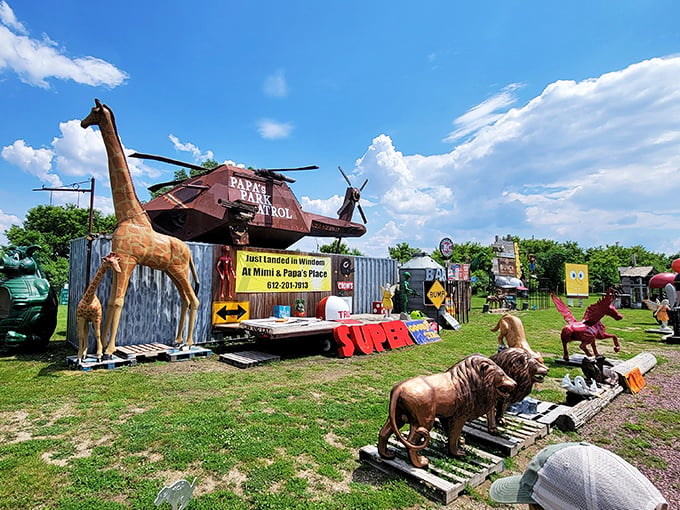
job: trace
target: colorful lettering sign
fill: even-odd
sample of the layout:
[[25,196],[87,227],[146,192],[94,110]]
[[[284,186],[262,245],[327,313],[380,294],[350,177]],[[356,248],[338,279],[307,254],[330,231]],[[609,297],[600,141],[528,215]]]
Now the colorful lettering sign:
[[268,193],[267,186],[263,183],[259,182],[240,176],[232,175],[229,180],[229,187],[235,190],[239,193],[239,199],[243,201],[252,204],[257,205],[258,209],[257,214],[269,217],[275,217],[287,219],[292,219],[293,217],[288,207],[280,207],[272,203],[272,194]]
[[437,331],[431,328],[429,322],[425,320],[413,320],[404,322],[415,343],[421,345],[442,340]]
[[242,250],[237,252],[236,279],[236,292],[250,293],[257,292],[296,292],[331,291],[331,258],[326,256],[315,256],[285,253],[286,254]]
[[455,263],[448,266],[448,281],[454,281],[459,280],[466,281],[470,279],[470,275],[469,272],[470,268],[470,264],[463,264]]
[[353,325],[342,324],[332,331],[338,347],[338,355],[344,358],[353,356],[355,353],[370,354],[375,351],[382,352],[387,348],[392,349],[413,345],[413,341],[404,322],[397,320],[388,322]]
[[353,290],[354,288],[354,282],[352,281],[338,281],[337,284],[338,290],[349,291]]

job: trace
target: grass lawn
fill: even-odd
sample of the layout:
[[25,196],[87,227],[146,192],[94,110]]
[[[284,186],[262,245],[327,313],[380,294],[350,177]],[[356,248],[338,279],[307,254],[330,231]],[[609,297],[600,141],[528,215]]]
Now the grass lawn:
[[[377,442],[377,434],[385,420],[390,387],[404,378],[442,371],[472,352],[493,355],[497,344],[496,334],[489,331],[501,316],[482,313],[482,301],[475,298],[468,323],[459,331],[443,330],[441,342],[345,359],[331,358],[309,353],[285,357],[279,362],[242,371],[219,361],[218,356],[174,363],[154,362],[112,370],[83,372],[66,369],[65,358],[75,352],[65,341],[65,307],[61,307],[57,331],[45,354],[5,354],[0,357],[0,509],[149,509],[162,486],[183,478],[198,483],[189,509],[375,509],[438,508],[403,480],[378,473],[358,463],[358,449]],[[542,353],[550,370],[549,378],[532,394],[537,399],[561,402],[565,399],[560,383],[567,370],[553,362],[562,353],[558,333],[565,323],[555,308],[520,312],[531,348]],[[602,353],[621,360],[652,349],[662,365],[664,350],[680,350],[643,331],[656,325],[649,310],[625,310],[622,322],[604,318],[608,332],[619,335],[623,351],[614,356],[611,340],[597,343]],[[577,343],[570,344],[570,353],[580,352]],[[677,414],[664,418],[678,424]],[[585,309],[574,308],[577,319]]]

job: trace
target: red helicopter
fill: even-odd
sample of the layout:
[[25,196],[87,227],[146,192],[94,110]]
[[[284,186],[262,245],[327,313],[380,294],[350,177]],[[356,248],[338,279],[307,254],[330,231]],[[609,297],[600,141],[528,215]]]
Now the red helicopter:
[[351,220],[356,205],[365,224],[366,217],[359,203],[360,195],[367,181],[359,188],[354,188],[345,173],[338,167],[349,186],[337,219],[303,211],[288,184],[296,181],[280,172],[317,169],[317,166],[283,169],[249,169],[223,164],[211,169],[155,155],[135,153],[130,157],[155,160],[202,172],[185,180],[160,183],[148,188],[152,193],[166,187],[171,188],[143,205],[157,231],[184,240],[226,245],[285,249],[306,236],[343,238],[350,237],[360,237],[366,233],[366,227]]

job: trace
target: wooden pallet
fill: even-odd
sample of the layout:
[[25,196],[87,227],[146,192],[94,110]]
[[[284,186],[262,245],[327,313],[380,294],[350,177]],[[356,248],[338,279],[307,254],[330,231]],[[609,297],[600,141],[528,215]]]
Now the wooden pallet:
[[570,411],[572,407],[561,404],[557,404],[553,402],[547,402],[538,400],[536,405],[537,407],[537,414],[515,413],[508,411],[506,412],[506,416],[514,416],[548,426],[547,432],[550,433],[556,421],[560,420],[560,417]]
[[219,357],[220,361],[230,364],[242,369],[250,368],[262,364],[280,360],[280,356],[279,356],[257,351],[241,351],[237,352],[222,354]]
[[170,346],[159,343],[127,345],[117,347],[116,352],[121,358],[128,359],[136,359],[143,358],[152,359],[157,358],[162,354],[173,349]]
[[123,359],[114,355],[111,360],[107,360],[97,361],[96,357],[88,355],[83,363],[80,361],[77,356],[68,356],[66,361],[68,367],[75,370],[88,371],[99,369],[109,369],[107,370],[118,368],[124,366],[132,366],[136,365],[136,359]]
[[164,353],[161,353],[160,358],[170,362],[192,360],[198,357],[207,357],[212,355],[212,350],[199,347],[192,346],[190,350],[184,351],[172,348]]
[[448,455],[444,438],[433,432],[430,445],[425,449],[421,453],[431,461],[427,469],[415,468],[409,461],[405,447],[392,437],[389,443],[390,450],[396,452],[396,457],[392,459],[383,459],[379,454],[375,445],[364,446],[360,451],[360,460],[385,473],[398,473],[405,477],[409,483],[428,497],[445,505],[450,503],[454,500],[468,487],[475,487],[482,484],[490,474],[503,471],[503,459],[499,457],[470,446],[466,446],[467,455],[465,459],[456,459]]
[[545,437],[549,432],[549,427],[545,424],[506,414],[505,419],[506,425],[498,428],[498,435],[490,434],[487,427],[488,423],[485,416],[476,419],[468,422],[463,426],[466,442],[490,448],[501,453],[505,457],[514,456],[522,449],[533,444],[539,439]]

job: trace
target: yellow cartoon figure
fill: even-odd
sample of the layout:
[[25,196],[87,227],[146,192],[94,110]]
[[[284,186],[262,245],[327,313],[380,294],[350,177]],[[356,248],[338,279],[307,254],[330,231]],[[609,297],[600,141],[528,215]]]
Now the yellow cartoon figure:
[[567,297],[574,297],[587,298],[589,294],[588,269],[588,265],[584,264],[565,264],[565,269],[566,293]]

